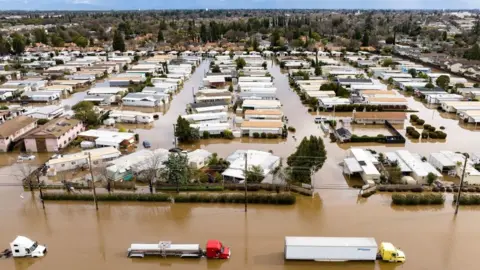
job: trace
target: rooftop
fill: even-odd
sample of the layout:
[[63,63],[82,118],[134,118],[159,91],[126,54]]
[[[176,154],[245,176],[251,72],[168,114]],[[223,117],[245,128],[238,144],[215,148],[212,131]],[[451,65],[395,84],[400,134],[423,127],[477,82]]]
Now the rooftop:
[[80,123],[82,121],[75,119],[59,118],[52,120],[43,125],[39,126],[35,129],[30,132],[25,138],[42,138],[51,137],[56,138],[61,136]]
[[371,119],[382,119],[387,120],[392,119],[399,120],[406,119],[406,113],[402,112],[356,112],[352,115],[354,119],[360,119],[364,118]]
[[282,128],[283,126],[283,122],[279,121],[243,121],[241,124],[241,128]]
[[16,132],[37,121],[37,119],[28,117],[26,116],[18,116],[18,117],[11,119],[0,125],[0,138],[6,138],[12,135]]
[[282,115],[282,111],[278,110],[246,110],[245,113],[245,115]]

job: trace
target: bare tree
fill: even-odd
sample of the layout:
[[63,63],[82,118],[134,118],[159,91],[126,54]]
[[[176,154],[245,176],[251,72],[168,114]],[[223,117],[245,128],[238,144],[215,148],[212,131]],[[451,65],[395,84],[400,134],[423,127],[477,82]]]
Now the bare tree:
[[27,163],[23,163],[18,167],[20,174],[22,178],[22,182],[23,186],[28,185],[32,193],[33,191],[34,193],[34,182],[36,182],[36,176],[34,172],[35,172],[37,168],[31,164]]
[[112,181],[110,177],[107,169],[108,167],[109,166],[105,164],[95,169],[95,174],[99,176],[100,180],[105,181],[106,183],[106,188],[109,193],[111,193],[111,191],[113,191]]
[[162,165],[163,160],[161,155],[157,153],[155,153],[155,149],[153,152],[152,150],[150,157],[147,158],[144,163],[140,165],[137,169],[141,177],[147,180],[149,185],[149,189],[150,193],[153,193],[153,186],[156,181],[159,171],[159,170]]

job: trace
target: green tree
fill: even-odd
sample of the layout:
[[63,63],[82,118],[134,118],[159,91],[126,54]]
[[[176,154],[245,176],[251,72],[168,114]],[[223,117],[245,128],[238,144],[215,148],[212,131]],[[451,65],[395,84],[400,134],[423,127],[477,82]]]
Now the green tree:
[[15,33],[12,38],[12,49],[15,54],[18,55],[22,54],[25,50],[25,40],[24,36],[20,35],[19,33]]
[[306,183],[311,183],[311,174],[319,170],[323,165],[327,157],[325,147],[323,141],[321,137],[312,136],[308,137],[310,138],[305,137],[297,148],[295,152],[288,157],[287,162],[288,166],[288,170],[290,174],[291,179],[297,182]]
[[162,42],[166,39],[164,39],[164,35],[162,30],[161,28],[158,32],[157,39],[158,42]]
[[9,54],[11,51],[11,47],[9,42],[5,39],[4,39],[2,35],[0,33],[0,55]]
[[263,62],[262,65],[262,66],[264,69],[265,71],[267,68],[267,62]]
[[34,30],[33,33],[35,40],[35,42],[39,42],[44,44],[48,44],[48,36],[45,31],[47,31],[46,30],[42,28],[38,28]]
[[82,36],[77,36],[73,41],[76,45],[83,48],[87,47],[89,42],[88,39]]
[[394,63],[392,59],[390,58],[386,58],[388,59],[384,59],[382,63],[382,67],[388,67],[393,65]]
[[362,46],[369,46],[370,39],[369,34],[367,31],[365,31],[362,38]]
[[413,78],[416,78],[417,77],[417,73],[416,69],[410,69],[409,68],[408,73],[412,75]]
[[322,74],[322,68],[320,66],[316,66],[315,69],[315,75],[317,76],[321,76]]
[[224,158],[219,158],[217,153],[213,153],[209,158],[207,162],[209,169],[213,170],[220,173],[227,169],[229,166],[230,165],[228,161],[223,159]]
[[478,43],[475,43],[471,48],[466,51],[465,52],[463,57],[470,60],[480,60],[480,47]]
[[246,174],[246,177],[247,183],[259,183],[264,179],[263,170],[261,166],[252,166],[247,170]]
[[427,181],[429,185],[433,184],[433,183],[437,178],[437,177],[434,173],[430,172],[431,173],[428,173],[427,177]]
[[245,59],[241,58],[237,58],[235,61],[237,70],[244,69],[242,68],[246,66],[246,62]]
[[116,50],[123,52],[125,51],[125,44],[124,39],[122,33],[118,30],[117,29],[114,33],[112,44],[113,50],[118,51]]
[[177,118],[177,122],[175,130],[175,135],[181,143],[182,142],[191,143],[199,140],[200,139],[200,135],[198,129],[195,129],[190,127],[190,123],[185,119],[180,116]]
[[51,37],[51,42],[54,47],[63,47],[65,42],[64,41],[60,36],[56,34],[52,34]]
[[425,88],[427,88],[432,89],[436,87],[430,82],[428,82],[425,86]]
[[221,73],[221,70],[219,66],[218,65],[214,65],[212,68],[212,73]]
[[234,90],[233,86],[234,85],[230,84],[228,90],[229,92],[233,92]]
[[435,82],[438,86],[445,90],[448,89],[450,82],[450,77],[446,75],[442,75],[437,78]]
[[165,180],[167,183],[171,184],[176,185],[178,194],[180,185],[184,185],[190,182],[190,176],[191,171],[188,163],[188,159],[187,155],[179,153],[170,153],[167,160],[163,162],[163,167],[160,171],[161,178]]
[[89,126],[94,126],[98,124],[99,118],[98,114],[94,111],[94,105],[92,102],[86,101],[81,101],[72,107],[72,109],[75,113],[74,117]]

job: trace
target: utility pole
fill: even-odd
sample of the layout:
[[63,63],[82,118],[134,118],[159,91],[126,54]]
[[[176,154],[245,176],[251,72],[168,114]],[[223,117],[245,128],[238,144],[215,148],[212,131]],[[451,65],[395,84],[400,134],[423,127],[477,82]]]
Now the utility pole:
[[39,171],[35,172],[35,174],[36,176],[39,189],[40,197],[42,205],[42,208],[45,209],[44,201],[43,196],[42,183],[40,182],[39,175]]
[[244,178],[244,193],[245,199],[244,197],[245,208],[245,212],[247,212],[247,179],[248,165],[247,158],[248,156],[247,152],[245,152],[244,157],[245,161]]
[[91,157],[91,153],[89,151],[88,155],[89,163],[89,168],[91,177],[93,193],[94,201],[96,210],[98,211],[98,203],[96,195],[96,190],[94,181],[94,177],[92,169]]
[[464,180],[465,173],[466,169],[467,160],[468,158],[468,154],[464,153],[464,158],[465,156],[463,170],[461,180],[459,189],[457,195],[456,206],[454,214],[456,216],[458,212],[459,207],[459,203],[462,191]]
[[173,124],[174,136],[174,147],[176,148],[177,147],[177,143],[176,130],[176,124]]

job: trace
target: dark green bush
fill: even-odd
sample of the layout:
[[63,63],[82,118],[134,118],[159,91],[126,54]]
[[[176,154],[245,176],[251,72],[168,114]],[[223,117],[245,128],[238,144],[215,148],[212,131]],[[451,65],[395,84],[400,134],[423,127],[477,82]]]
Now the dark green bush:
[[[183,194],[172,196],[167,194],[123,193],[114,193],[110,194],[97,194],[97,201],[139,201],[166,202],[170,202],[172,198],[176,203],[193,203],[197,202],[206,203],[244,203],[245,198],[243,193],[231,194]],[[264,204],[279,204],[290,205],[296,203],[296,198],[293,194],[287,193],[274,194],[264,193],[258,193],[254,194],[247,194],[247,203]],[[79,194],[59,193],[49,192],[44,194],[44,200],[64,200],[87,201],[93,201],[93,194]]]
[[203,139],[207,139],[210,138],[210,133],[207,131],[203,131],[203,136],[202,134]]
[[257,132],[254,132],[253,135],[254,138],[259,138],[260,136],[261,135]]
[[[193,185],[189,186],[180,186],[179,189],[181,191],[213,191],[215,192],[224,190],[223,186],[219,186],[215,185],[216,186],[210,185]],[[154,188],[158,191],[175,191],[177,190],[176,186],[172,186],[158,185]]]
[[414,122],[418,120],[419,118],[417,115],[413,114],[411,115],[410,116],[410,120]]
[[[239,193],[237,194],[183,194],[177,195],[173,197],[176,203],[188,203],[192,202],[209,203],[245,203],[245,197],[243,193]],[[247,202],[255,204],[282,204],[286,205],[295,204],[296,198],[294,195],[286,193],[275,194],[259,193],[254,194],[247,194]]]
[[[100,201],[145,201],[166,202],[170,201],[170,196],[166,194],[155,194],[133,193],[113,193],[111,194],[97,194],[97,200]],[[77,194],[79,193],[60,193],[48,192],[44,194],[44,200],[63,200],[86,201],[93,201],[93,194],[89,193]]]
[[419,118],[416,122],[416,124],[420,125],[424,125],[425,121],[426,120],[420,119]]
[[261,138],[266,138],[267,136],[265,132],[262,132],[260,135]]
[[429,205],[427,204],[436,205],[442,204],[445,202],[445,198],[443,194],[435,193],[416,194],[412,193],[406,194],[400,194],[396,193],[392,195],[392,203],[395,205]]
[[289,126],[288,129],[288,131],[292,132],[296,132],[296,130],[293,126]]

